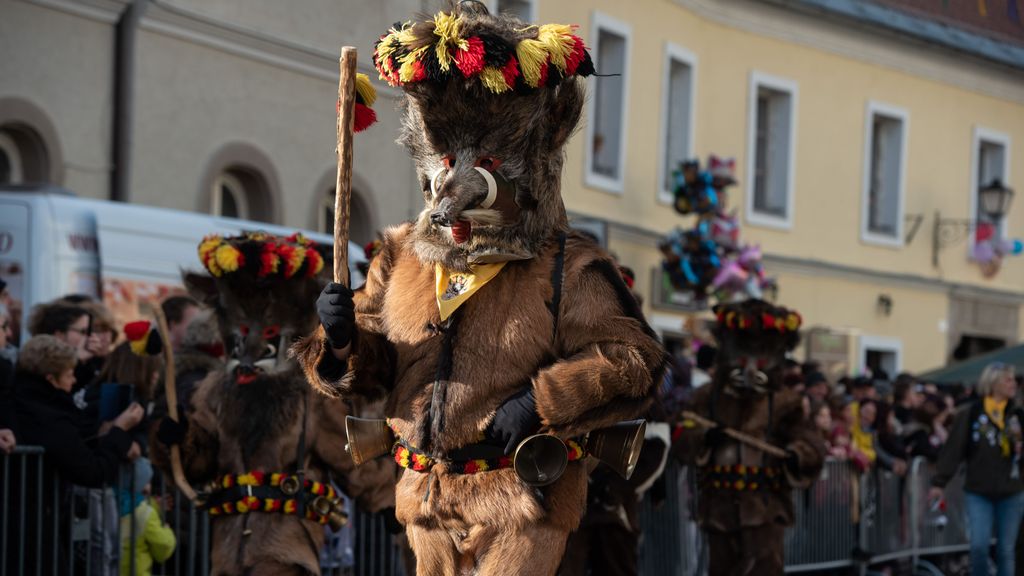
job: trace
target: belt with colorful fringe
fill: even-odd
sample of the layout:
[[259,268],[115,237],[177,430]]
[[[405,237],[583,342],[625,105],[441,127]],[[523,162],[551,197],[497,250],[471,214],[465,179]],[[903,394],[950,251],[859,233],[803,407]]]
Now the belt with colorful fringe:
[[699,474],[702,486],[720,490],[740,491],[781,490],[784,486],[784,474],[782,469],[778,467],[764,467],[740,465],[709,465],[700,468]]
[[[438,461],[404,440],[395,432],[397,440],[394,446],[393,451],[395,462],[404,468],[420,472],[428,472]],[[471,459],[454,459],[442,461],[447,471],[456,474],[472,474],[512,467],[514,459],[510,456],[502,456],[495,458]],[[576,461],[582,459],[586,454],[581,444],[574,440],[565,440],[569,461]],[[476,445],[472,445],[463,449],[463,451]]]
[[[298,499],[300,491],[300,481],[297,475],[277,473],[265,473],[261,471],[252,471],[246,474],[236,475],[230,474],[220,477],[210,485],[208,495],[201,506],[212,516],[240,514],[255,512],[281,513],[287,515],[296,515],[298,511]],[[332,486],[305,478],[302,486],[307,502],[305,518],[323,524],[329,522],[329,514],[332,508],[330,504],[338,496]]]

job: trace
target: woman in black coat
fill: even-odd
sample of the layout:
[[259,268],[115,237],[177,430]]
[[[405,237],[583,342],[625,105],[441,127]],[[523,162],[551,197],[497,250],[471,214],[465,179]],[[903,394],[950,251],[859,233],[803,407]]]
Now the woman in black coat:
[[[71,511],[68,484],[95,488],[116,483],[121,462],[139,455],[139,446],[132,441],[127,431],[135,427],[143,416],[143,409],[135,403],[117,417],[109,431],[90,447],[79,431],[80,414],[69,393],[75,382],[74,371],[77,361],[77,350],[53,336],[41,335],[30,339],[21,349],[16,367],[15,410],[19,446],[38,446],[44,449],[42,478],[35,477],[35,464],[24,460],[13,462],[14,466],[24,466],[29,476],[12,475],[17,484],[24,477],[26,486],[13,486],[12,494],[25,495],[5,503],[10,509],[13,518],[20,518],[21,511],[12,509],[25,505],[25,529],[8,531],[7,550],[13,551],[5,560],[10,573],[18,573],[18,567],[31,565],[37,557],[43,560],[43,574],[62,573],[68,568],[66,541],[59,536],[67,534],[66,522]],[[50,524],[58,517],[64,525],[58,529]],[[42,527],[43,542],[36,541],[35,536]],[[50,556],[55,547],[60,554]]]

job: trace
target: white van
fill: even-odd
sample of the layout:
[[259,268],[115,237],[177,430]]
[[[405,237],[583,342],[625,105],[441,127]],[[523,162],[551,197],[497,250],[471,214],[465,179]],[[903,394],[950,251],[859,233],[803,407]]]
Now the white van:
[[[59,187],[32,188],[8,187],[0,189],[0,279],[4,279],[13,302],[15,326],[21,326],[22,338],[26,337],[23,319],[33,306],[69,294],[85,294],[102,299],[120,322],[140,318],[139,303],[159,300],[182,291],[181,270],[202,270],[197,254],[197,247],[204,236],[214,233],[229,235],[258,230],[287,236],[297,230],[263,223],[153,207],[79,198]],[[349,242],[349,266],[353,286],[360,286],[364,280],[356,265],[366,261],[361,246]],[[317,242],[333,246],[332,236],[306,231],[301,232]]]

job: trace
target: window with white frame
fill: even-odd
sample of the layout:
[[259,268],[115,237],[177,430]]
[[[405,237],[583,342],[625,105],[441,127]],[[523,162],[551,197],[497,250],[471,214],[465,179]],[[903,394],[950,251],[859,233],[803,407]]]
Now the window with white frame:
[[215,179],[212,192],[212,203],[211,210],[214,215],[242,219],[248,219],[250,215],[248,195],[240,177],[236,174],[229,171],[221,174]]
[[902,369],[902,341],[897,338],[863,335],[859,339],[859,367],[872,373],[874,379],[885,379],[892,380]]
[[866,121],[864,188],[863,208],[862,239],[872,243],[896,246],[902,245],[905,167],[908,114],[899,108],[871,102],[868,106]]
[[629,60],[631,29],[629,25],[595,12],[592,39],[592,52],[602,77],[591,78],[592,96],[589,107],[589,119],[587,123],[586,166],[585,180],[587,184],[610,192],[622,193],[624,186],[625,145],[628,75],[627,65]]
[[[990,223],[990,219],[984,212],[980,204],[980,189],[989,185],[997,180],[1008,186],[1008,156],[1010,145],[1010,139],[1008,135],[981,127],[976,127],[974,131],[973,144],[973,164],[971,188],[972,202],[972,219],[976,218],[978,222]],[[999,235],[1005,235],[1005,220],[999,223]]]
[[795,137],[797,86],[794,82],[755,72],[751,76],[748,117],[748,152],[747,219],[754,224],[783,228],[792,227],[794,189]]
[[680,164],[693,156],[694,113],[696,56],[690,52],[673,44],[666,45],[662,112],[661,133],[661,143],[659,199],[664,202],[673,202],[673,172],[680,169]]

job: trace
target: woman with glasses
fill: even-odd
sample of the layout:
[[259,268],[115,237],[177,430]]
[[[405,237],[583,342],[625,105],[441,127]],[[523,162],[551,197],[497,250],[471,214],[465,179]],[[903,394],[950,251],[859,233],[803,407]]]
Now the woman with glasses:
[[958,410],[947,442],[940,453],[929,494],[930,500],[941,499],[944,487],[957,471],[962,462],[966,465],[965,497],[970,535],[970,562],[972,576],[989,576],[989,546],[995,529],[997,576],[1012,576],[1015,572],[1015,544],[1024,512],[1024,483],[1021,478],[1022,432],[1024,412],[1014,401],[1018,389],[1013,366],[993,362],[985,368],[977,385],[977,399]]

